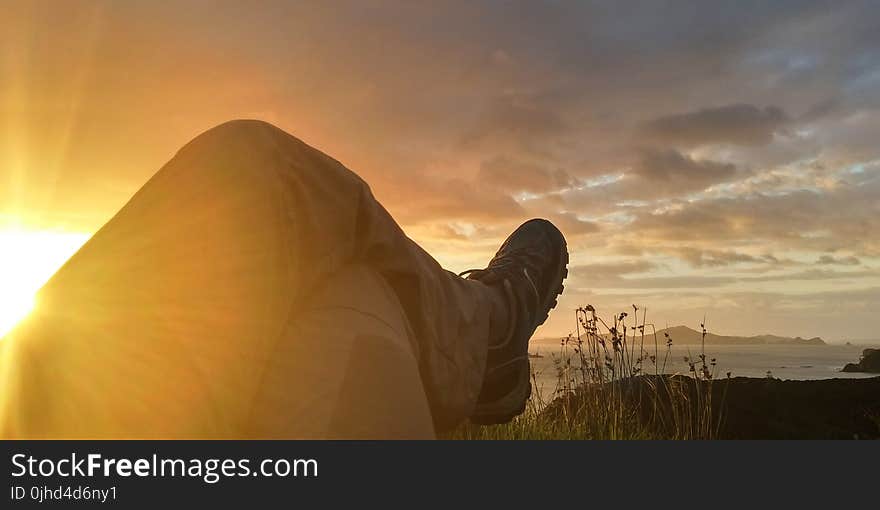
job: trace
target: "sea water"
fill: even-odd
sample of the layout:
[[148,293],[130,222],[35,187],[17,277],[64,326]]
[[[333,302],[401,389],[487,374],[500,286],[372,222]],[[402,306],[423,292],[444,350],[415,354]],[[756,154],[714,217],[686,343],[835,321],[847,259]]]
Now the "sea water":
[[[717,378],[724,378],[729,371],[732,377],[772,377],[780,379],[804,380],[838,378],[859,378],[875,376],[879,374],[850,373],[840,372],[845,364],[857,362],[864,346],[832,345],[804,345],[800,346],[778,345],[718,345],[705,347],[707,363],[714,357],[717,364],[712,368]],[[536,371],[539,389],[544,398],[551,396],[557,384],[557,369],[554,360],[563,357],[559,343],[531,343],[529,352],[541,354],[543,358],[531,358],[532,367]],[[701,345],[672,345],[664,373],[688,374],[689,364],[683,360],[685,356],[694,359],[700,354]],[[658,361],[661,368],[666,355],[666,349],[664,344],[658,348]],[[645,373],[655,373],[655,366],[647,360],[644,365]],[[646,345],[645,350],[654,355],[653,345]],[[569,355],[576,356],[569,346]]]

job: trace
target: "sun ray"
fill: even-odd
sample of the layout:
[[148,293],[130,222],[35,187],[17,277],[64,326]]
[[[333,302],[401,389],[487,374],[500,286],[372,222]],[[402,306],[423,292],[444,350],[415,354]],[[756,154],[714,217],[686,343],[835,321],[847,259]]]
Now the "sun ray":
[[46,282],[89,238],[91,234],[60,231],[9,229],[0,231],[0,340],[8,333],[38,305],[35,298],[36,293]]
[[63,102],[65,106],[60,120],[62,124],[60,136],[53,156],[44,170],[57,177],[64,170],[71,139],[78,122],[83,103],[90,85],[90,80],[94,77],[95,61],[98,47],[103,31],[105,16],[105,6],[101,4],[93,6],[86,20],[81,26],[79,39],[76,43],[78,57],[74,68],[64,92],[65,97]]

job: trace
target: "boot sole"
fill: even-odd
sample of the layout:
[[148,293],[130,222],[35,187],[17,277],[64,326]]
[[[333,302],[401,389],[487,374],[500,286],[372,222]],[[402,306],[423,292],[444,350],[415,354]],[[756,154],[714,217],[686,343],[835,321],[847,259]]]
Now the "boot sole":
[[480,406],[479,412],[472,415],[469,419],[472,423],[480,425],[490,425],[509,422],[516,416],[523,413],[532,391],[530,380],[531,375],[528,360],[524,358],[522,368],[517,375],[518,380],[513,389],[502,398],[491,403]]
[[543,307],[546,310],[538,323],[536,327],[545,323],[549,316],[550,311],[554,309],[558,304],[558,298],[564,290],[564,282],[568,275],[569,253],[567,247],[567,243],[561,233],[556,229],[559,235],[559,244],[558,248],[559,256],[557,263],[558,268],[554,278],[557,283],[557,289],[548,295]]
[[[475,414],[469,418],[472,423],[483,425],[506,423],[524,412],[528,399],[532,393],[530,361],[526,358],[515,386],[506,396],[488,405],[481,405]],[[543,305],[544,313],[536,325],[535,328],[545,323],[549,316],[550,311],[558,305],[558,298],[564,290],[564,281],[568,275],[569,254],[564,236],[550,223],[551,227],[557,232],[559,245],[558,249],[557,270],[554,280],[557,284],[556,291],[549,293]]]

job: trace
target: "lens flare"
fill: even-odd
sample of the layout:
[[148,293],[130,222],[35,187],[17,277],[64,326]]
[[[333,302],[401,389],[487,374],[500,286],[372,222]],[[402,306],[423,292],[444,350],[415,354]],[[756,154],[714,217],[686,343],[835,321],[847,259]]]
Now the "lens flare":
[[89,238],[90,234],[52,231],[0,230],[0,339],[7,334],[38,305],[35,296],[37,292],[45,283]]

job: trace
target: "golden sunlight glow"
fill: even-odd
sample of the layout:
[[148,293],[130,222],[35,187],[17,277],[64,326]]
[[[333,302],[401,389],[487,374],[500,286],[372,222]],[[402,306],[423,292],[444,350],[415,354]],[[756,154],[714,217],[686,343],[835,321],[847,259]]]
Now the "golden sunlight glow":
[[89,238],[91,234],[52,231],[0,230],[0,340],[36,306],[35,294],[45,283]]

